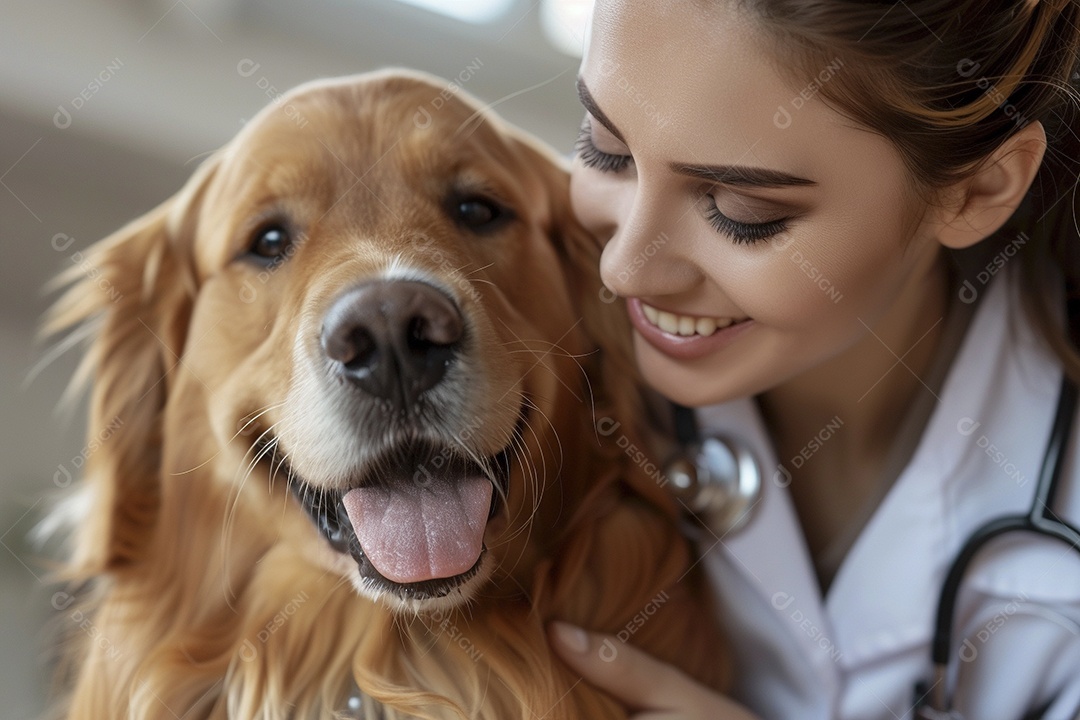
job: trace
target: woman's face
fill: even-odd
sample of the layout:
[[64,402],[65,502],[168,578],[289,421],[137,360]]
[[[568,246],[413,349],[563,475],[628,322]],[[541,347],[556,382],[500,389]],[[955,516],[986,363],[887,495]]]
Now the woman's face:
[[628,301],[638,362],[648,383],[667,396],[686,405],[703,405],[760,393],[830,360],[868,336],[897,300],[934,266],[941,246],[918,224],[923,208],[912,199],[901,158],[889,141],[856,125],[820,101],[817,88],[851,69],[835,59],[794,86],[777,72],[765,38],[749,18],[720,0],[709,3],[662,0],[598,0],[594,14],[591,41],[581,69],[580,89],[587,112],[573,169],[573,207],[586,226],[606,243],[600,268],[606,286]]

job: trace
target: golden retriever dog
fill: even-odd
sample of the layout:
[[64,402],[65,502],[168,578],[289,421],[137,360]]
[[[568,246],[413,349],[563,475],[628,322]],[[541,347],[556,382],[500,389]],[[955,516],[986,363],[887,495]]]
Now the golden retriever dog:
[[397,70],[302,85],[263,111],[223,148],[205,160],[180,192],[94,247],[52,313],[48,330],[86,328],[92,338],[81,375],[92,383],[89,436],[101,439],[66,510],[74,526],[65,578],[83,623],[64,647],[62,712],[71,719],[164,718],[623,718],[626,710],[562,666],[546,643],[545,622],[561,618],[637,645],[716,688],[724,687],[727,664],[706,588],[661,477],[640,451],[652,447],[623,305],[605,301],[598,275],[599,247],[571,217],[566,169],[550,151],[436,78]]

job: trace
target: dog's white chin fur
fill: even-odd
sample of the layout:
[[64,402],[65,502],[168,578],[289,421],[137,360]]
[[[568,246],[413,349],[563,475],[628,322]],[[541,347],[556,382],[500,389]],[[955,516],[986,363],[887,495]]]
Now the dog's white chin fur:
[[396,593],[379,586],[375,582],[360,575],[355,561],[350,555],[334,552],[327,547],[327,551],[333,555],[332,569],[339,574],[348,579],[359,595],[375,602],[382,604],[393,612],[404,615],[431,615],[449,611],[465,605],[473,599],[481,587],[489,581],[494,571],[495,561],[488,552],[481,559],[479,568],[469,579],[457,586],[444,596],[421,600],[403,597]]
[[382,603],[396,613],[415,615],[430,615],[449,611],[467,604],[476,594],[480,587],[490,579],[494,563],[489,555],[485,554],[481,559],[479,568],[469,579],[454,588],[442,597],[420,600],[403,597],[392,591],[374,587],[371,580],[361,577],[354,564],[352,575],[353,585],[361,595]]

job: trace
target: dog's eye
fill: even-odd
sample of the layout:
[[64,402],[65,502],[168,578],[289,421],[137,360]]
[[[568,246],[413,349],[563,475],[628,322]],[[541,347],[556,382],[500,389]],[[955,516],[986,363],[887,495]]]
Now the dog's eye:
[[482,197],[469,197],[457,201],[454,208],[457,221],[465,227],[474,230],[481,231],[490,229],[504,219],[506,212],[495,202]]
[[287,231],[279,225],[273,225],[261,229],[255,233],[250,250],[251,254],[263,259],[273,261],[281,259],[287,254],[291,242]]

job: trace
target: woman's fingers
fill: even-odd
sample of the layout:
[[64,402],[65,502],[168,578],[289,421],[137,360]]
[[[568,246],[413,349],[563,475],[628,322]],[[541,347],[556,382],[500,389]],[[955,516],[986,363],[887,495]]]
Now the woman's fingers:
[[552,635],[559,655],[588,682],[606,691],[630,707],[637,709],[667,710],[674,707],[672,700],[686,690],[687,678],[670,666],[659,662],[637,649],[609,637],[588,633],[580,628],[560,622],[554,622]]
[[686,720],[693,718],[748,720],[753,716],[730,701],[699,684],[676,668],[655,659],[643,651],[609,636],[593,634],[563,622],[554,622],[551,626],[551,638],[558,655],[588,682],[606,691],[632,710],[652,711],[637,717],[670,720]]

